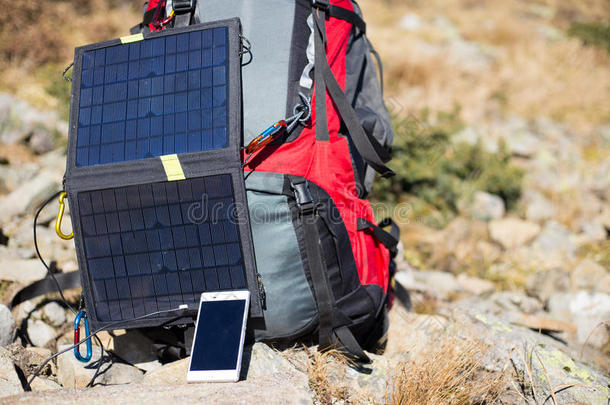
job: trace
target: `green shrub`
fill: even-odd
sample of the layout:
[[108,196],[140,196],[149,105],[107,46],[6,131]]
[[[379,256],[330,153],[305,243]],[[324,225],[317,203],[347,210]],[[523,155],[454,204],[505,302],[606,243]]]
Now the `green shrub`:
[[454,144],[451,136],[464,127],[459,117],[459,109],[453,112],[440,114],[432,121],[427,112],[421,113],[421,118],[409,117],[394,120],[395,136],[393,147],[393,159],[390,164],[396,173],[395,177],[388,179],[378,179],[372,191],[373,199],[393,206],[400,202],[411,202],[412,208],[411,216],[420,218],[422,222],[437,227],[442,227],[457,214],[459,200],[478,190],[484,191],[501,196],[509,209],[513,208],[521,195],[522,170],[512,164],[510,156],[504,144],[499,144],[499,151],[495,153],[488,152],[479,144],[472,145],[465,143]]
[[610,53],[610,21],[599,23],[572,23],[568,31],[569,35],[580,39],[586,45],[591,45],[600,47],[606,49],[606,51]]

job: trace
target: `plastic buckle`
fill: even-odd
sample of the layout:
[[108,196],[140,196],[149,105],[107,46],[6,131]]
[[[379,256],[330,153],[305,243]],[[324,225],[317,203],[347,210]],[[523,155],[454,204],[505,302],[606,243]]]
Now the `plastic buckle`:
[[315,211],[316,206],[312,195],[309,189],[307,181],[299,183],[292,183],[291,187],[294,192],[296,202],[302,214],[310,214]]
[[85,311],[80,311],[76,316],[74,323],[74,344],[76,345],[73,350],[75,358],[80,361],[85,363],[90,361],[92,357],[92,343],[90,338],[85,342],[87,351],[86,356],[82,356],[79,349],[80,345],[80,328],[81,319],[84,319],[85,333],[86,337],[90,337],[90,332],[88,319]]
[[174,0],[172,4],[173,11],[177,14],[182,14],[187,13],[192,11],[192,1],[190,0]]
[[324,10],[328,10],[330,5],[329,0],[312,0],[312,7]]

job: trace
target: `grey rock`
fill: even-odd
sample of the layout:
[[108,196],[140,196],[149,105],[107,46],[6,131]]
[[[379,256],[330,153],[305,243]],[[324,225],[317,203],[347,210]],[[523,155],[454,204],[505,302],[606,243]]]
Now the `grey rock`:
[[50,391],[61,390],[62,386],[56,382],[50,379],[37,377],[34,380],[30,386],[32,391],[36,392],[45,391]]
[[112,385],[129,384],[138,382],[142,379],[144,375],[142,371],[135,367],[130,365],[114,362],[116,363],[106,364],[102,365],[101,374],[99,378],[95,382],[105,385]]
[[36,320],[28,319],[27,326],[27,330],[28,336],[33,345],[39,347],[45,347],[49,343],[55,338],[57,334],[54,328],[53,328],[44,322],[40,320]]
[[28,143],[31,150],[38,154],[43,154],[52,151],[57,145],[56,139],[59,136],[54,136],[52,131],[38,129],[33,132],[30,137]]
[[0,348],[11,344],[14,338],[16,328],[16,324],[11,312],[5,305],[0,305]]
[[136,330],[127,330],[127,332],[114,338],[114,353],[123,360],[145,371],[149,372],[162,366],[158,360],[156,352],[153,346],[153,341],[138,331]]
[[570,276],[568,272],[562,269],[556,268],[537,272],[527,278],[526,283],[527,290],[530,295],[537,297],[540,301],[545,302],[554,294],[562,292],[568,292],[570,289]]
[[[95,374],[96,368],[96,364],[94,367],[94,362],[100,358],[101,351],[99,347],[93,344],[92,351],[92,361],[85,363],[81,362],[75,358],[72,350],[68,350],[67,352],[62,354],[57,357],[57,375],[59,383],[65,388],[81,388],[86,386]],[[60,352],[72,345],[57,345]]]
[[422,20],[420,16],[414,13],[409,13],[402,17],[399,23],[400,27],[405,30],[410,31],[418,31],[423,25]]
[[531,314],[538,313],[544,310],[544,306],[542,302],[533,297],[528,296],[518,292],[510,291],[504,291],[502,292],[494,293],[489,300],[497,305],[504,310],[520,312],[527,314]]
[[509,136],[505,138],[508,147],[512,154],[517,156],[526,157],[530,157],[534,155],[538,150],[540,146],[540,141],[536,135],[530,131],[525,129],[526,130],[520,130],[513,133]]
[[59,189],[59,178],[47,172],[43,171],[31,180],[21,186],[7,196],[0,200],[0,225],[8,223],[13,217],[29,213],[33,213],[38,206],[47,198]]
[[514,218],[503,218],[505,219],[494,220],[489,223],[489,230],[491,239],[506,249],[514,249],[527,243],[536,237],[540,232],[540,226],[535,223],[529,222]]
[[554,388],[564,384],[575,385],[571,388],[555,393],[558,403],[571,403],[606,404],[609,392],[608,387],[609,380],[606,376],[576,359],[579,353],[572,353],[568,348],[549,337],[523,327],[512,325],[493,315],[481,312],[476,302],[472,302],[471,306],[461,311],[454,312],[453,316],[460,328],[456,329],[458,335],[466,339],[475,337],[488,347],[487,352],[483,351],[484,355],[481,364],[486,370],[493,372],[501,370],[507,363],[507,359],[511,359],[511,368],[514,373],[513,378],[525,380],[526,384],[534,386],[535,395],[531,389],[521,393],[527,397],[541,403],[550,395],[550,387],[547,381],[548,378]]
[[58,327],[59,326],[66,322],[66,316],[64,308],[56,302],[50,302],[43,307],[43,311],[44,315],[51,325]]
[[28,284],[41,279],[46,275],[46,270],[39,260],[35,259],[27,260],[11,260],[13,259],[5,260],[0,257],[0,280],[12,281],[24,284]]
[[6,192],[10,193],[15,190],[34,177],[40,169],[39,165],[33,162],[29,162],[16,166],[4,166],[0,165],[0,178],[6,189]]
[[596,262],[590,259],[583,259],[572,271],[570,277],[573,290],[581,290],[596,291],[610,293],[610,285],[604,285],[604,282],[610,273],[602,266]]
[[547,255],[555,253],[568,257],[573,257],[576,247],[570,232],[566,227],[553,220],[546,222],[541,232],[531,246]]
[[23,389],[10,354],[6,349],[0,347],[0,398],[17,394],[23,392]]
[[495,195],[481,191],[474,192],[472,203],[470,207],[470,214],[475,218],[484,221],[496,220],[502,218],[505,213],[505,205],[503,199]]
[[75,405],[85,403],[93,405],[106,405],[110,403],[119,405],[138,404],[145,404],[154,405],[202,403],[225,405],[280,405],[289,404],[304,405],[313,403],[311,396],[306,389],[290,385],[290,382],[279,382],[268,378],[266,379],[254,379],[233,384],[222,383],[171,385],[150,385],[133,384],[110,386],[101,386],[93,388],[26,393],[16,397],[8,398],[7,402],[0,401],[1,405],[10,404],[17,400],[20,405],[37,405],[42,403],[50,405],[63,405],[68,404]]
[[599,219],[595,219],[590,221],[585,221],[581,226],[581,230],[584,241],[589,242],[605,241],[608,235],[605,227]]
[[437,271],[425,271],[403,272],[405,271],[396,273],[395,280],[408,290],[414,290],[419,292],[423,292],[431,296],[443,299],[448,299],[458,293],[463,292],[463,288],[454,275],[450,273]]
[[542,193],[530,190],[524,193],[523,200],[525,204],[525,213],[526,217],[529,221],[538,222],[545,221],[553,216],[554,212],[554,206],[551,201],[546,198]]
[[607,323],[610,318],[610,295],[601,293],[592,293],[582,291],[574,293],[566,293],[553,295],[549,300],[548,308],[550,313],[557,318],[561,317],[572,321],[578,328],[577,339],[580,344],[587,344],[598,349],[602,349],[610,343],[610,325]]
[[457,282],[461,285],[462,289],[472,294],[477,295],[483,295],[488,294],[496,290],[496,286],[493,282],[475,277],[469,276],[464,273],[462,273],[457,276]]

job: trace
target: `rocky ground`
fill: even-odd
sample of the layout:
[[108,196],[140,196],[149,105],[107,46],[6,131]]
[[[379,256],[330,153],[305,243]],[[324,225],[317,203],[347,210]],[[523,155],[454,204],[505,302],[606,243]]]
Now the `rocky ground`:
[[[32,392],[24,392],[25,382],[45,358],[71,344],[73,315],[51,295],[28,301],[11,310],[0,304],[0,403],[150,402],[202,399],[222,403],[389,403],[403,396],[430,403],[457,402],[452,386],[503,403],[580,403],[607,404],[609,394],[610,277],[605,256],[580,257],[577,249],[590,242],[607,240],[608,210],[606,185],[598,185],[608,177],[592,176],[589,183],[580,178],[574,181],[589,191],[578,203],[586,221],[580,221],[576,232],[559,222],[554,204],[541,192],[530,188],[523,197],[524,215],[507,214],[501,199],[479,191],[462,208],[464,213],[444,230],[431,233],[410,247],[425,249],[427,243],[437,245],[438,263],[457,262],[478,254],[502,272],[528,265],[527,270],[513,270],[524,277],[522,284],[503,285],[463,272],[417,270],[405,262],[401,251],[396,281],[409,291],[411,304],[408,310],[398,303],[392,308],[388,347],[383,355],[370,354],[374,360],[371,375],[357,373],[340,359],[301,347],[278,351],[262,343],[248,348],[241,383],[185,385],[187,359],[162,365],[154,353],[153,342],[135,330],[99,334],[107,351],[100,371],[91,388],[85,388],[94,374],[101,351],[95,346],[91,364],[77,362],[70,351],[47,365],[31,386]],[[64,165],[66,124],[51,113],[41,113],[25,103],[3,94],[0,98],[0,172],[0,273],[2,302],[7,305],[16,289],[45,276],[45,270],[35,257],[32,235],[33,214],[40,203],[60,186]],[[53,226],[57,208],[56,202],[41,214],[38,230],[41,252],[55,267],[66,271],[76,269],[73,244],[56,238]],[[534,171],[531,177],[538,175],[548,180],[552,174]],[[67,296],[77,303],[78,290]],[[438,386],[447,387],[447,392],[435,390]],[[68,216],[64,229],[70,229]]]

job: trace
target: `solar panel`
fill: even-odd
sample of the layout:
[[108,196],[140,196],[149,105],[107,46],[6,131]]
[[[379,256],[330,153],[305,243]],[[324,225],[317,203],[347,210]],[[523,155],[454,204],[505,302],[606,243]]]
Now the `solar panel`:
[[228,31],[226,27],[220,27],[167,35],[157,38],[84,51],[78,68],[81,74],[78,114],[76,165],[80,167],[135,160],[177,153],[184,153],[226,148],[228,139],[227,135],[228,55]]
[[218,175],[173,182],[163,182],[78,193],[79,215],[88,267],[93,283],[93,297],[98,321],[113,321],[132,318],[156,311],[175,308],[181,304],[198,303],[200,292],[240,289],[246,288],[243,256],[239,240],[239,231],[231,212],[235,203],[229,175]]
[[254,317],[262,316],[241,158],[241,97],[240,22],[234,19],[84,46],[75,50],[68,156],[65,184],[70,205],[83,292],[91,324],[96,328],[111,325],[124,328],[156,326],[172,321],[170,317],[162,315],[139,320],[135,318],[162,310],[174,309],[183,304],[197,304],[202,292],[249,288],[252,295],[250,314]]

